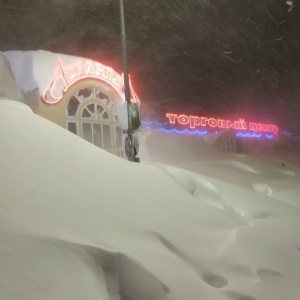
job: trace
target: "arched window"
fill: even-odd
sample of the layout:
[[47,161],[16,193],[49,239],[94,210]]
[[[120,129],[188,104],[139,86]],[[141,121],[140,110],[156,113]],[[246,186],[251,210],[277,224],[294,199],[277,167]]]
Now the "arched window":
[[124,153],[122,145],[121,114],[119,100],[114,98],[110,93],[98,86],[86,86],[86,87],[75,89],[73,93],[69,96],[66,112],[67,116],[67,126],[68,130],[97,146],[111,153],[112,153],[124,158]]

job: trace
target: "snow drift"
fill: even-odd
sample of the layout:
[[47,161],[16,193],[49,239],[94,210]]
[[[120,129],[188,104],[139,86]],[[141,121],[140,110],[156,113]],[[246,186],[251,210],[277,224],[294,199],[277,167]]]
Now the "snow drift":
[[[204,149],[200,160],[195,156],[191,161],[179,159],[171,165],[164,164],[157,158],[157,163],[131,163],[114,156],[92,145],[62,128],[34,114],[24,105],[9,101],[0,101],[0,108],[0,225],[0,299],[26,299],[52,300],[56,299],[89,300],[131,300],[200,299],[219,300],[300,299],[300,224],[299,169],[287,166],[284,170],[276,163],[261,161],[252,157],[237,155],[226,155]],[[171,146],[173,142],[158,135],[152,141]],[[151,156],[150,139],[143,145]],[[180,138],[176,146],[181,149]]]

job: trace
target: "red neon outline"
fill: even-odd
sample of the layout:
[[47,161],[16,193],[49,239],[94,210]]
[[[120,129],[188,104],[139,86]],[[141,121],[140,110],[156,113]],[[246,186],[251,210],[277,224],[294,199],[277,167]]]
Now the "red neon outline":
[[[180,114],[177,118],[179,124],[184,125],[188,125],[186,124],[190,123],[190,120],[188,116],[186,115],[182,115],[184,114],[181,115]],[[181,120],[182,118],[186,119],[186,123],[184,120]]]
[[202,117],[200,118],[201,122],[201,126],[207,126],[207,124],[208,118],[206,117]]
[[177,118],[177,114],[175,114],[167,113],[166,116],[168,119],[170,124],[174,124],[177,122],[175,121]]
[[[217,119],[213,118],[209,118],[208,121],[208,126],[213,127],[213,128],[217,127],[218,123]],[[210,123],[213,121],[214,125]]]
[[[201,125],[201,119],[197,116],[189,116],[190,126],[190,128],[195,128],[197,126]],[[199,121],[199,123],[194,121],[197,120]]]
[[[258,123],[254,122],[249,122],[248,125],[243,117],[237,120],[231,121],[232,120],[223,119],[208,117],[200,116],[202,117],[192,115],[188,116],[183,114],[179,115],[178,114],[166,113],[166,116],[168,119],[169,124],[176,124],[176,119],[178,124],[183,125],[189,125],[189,128],[193,129],[200,126],[204,127],[208,126],[212,128],[216,128],[217,127],[223,129],[230,128],[238,130],[248,130],[256,132],[271,132],[277,135],[279,130],[277,125],[273,124]],[[187,121],[181,119],[183,118]]]
[[[125,95],[123,91],[124,82],[123,78],[124,78],[123,74],[119,74],[110,67],[94,61],[79,59],[75,62],[64,66],[62,59],[58,57],[54,74],[52,77],[50,82],[47,87],[44,91],[42,95],[44,101],[49,104],[55,104],[61,101],[63,97],[65,92],[72,86],[78,82],[87,79],[94,79],[102,81],[106,83],[115,90],[123,101],[125,101]],[[61,92],[61,96],[59,97],[53,95],[53,86],[60,80],[62,80],[64,88]],[[135,102],[140,101],[132,86],[131,81],[129,81],[132,98],[131,97],[131,102]],[[46,98],[51,97],[51,101]]]

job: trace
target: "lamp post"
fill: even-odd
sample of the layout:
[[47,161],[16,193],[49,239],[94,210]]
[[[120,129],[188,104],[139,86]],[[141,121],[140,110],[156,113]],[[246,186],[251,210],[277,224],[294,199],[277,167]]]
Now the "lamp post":
[[127,105],[128,126],[127,135],[128,135],[125,140],[125,152],[127,156],[129,161],[137,162],[141,161],[136,156],[138,152],[139,144],[137,136],[134,134],[135,126],[133,126],[133,122],[137,119],[140,124],[140,116],[139,105],[134,105],[134,107],[131,106],[129,80],[127,59],[126,40],[125,24],[124,13],[124,9],[123,0],[120,0],[120,11],[121,33],[122,60],[123,68],[124,86],[125,98]]
[[[128,105],[130,106],[130,94],[129,81],[128,68],[127,59],[126,40],[125,24],[124,15],[124,9],[123,0],[120,0],[120,11],[121,31],[121,39],[122,55],[123,73],[124,79],[125,99]],[[130,128],[128,128],[129,133],[130,132]]]

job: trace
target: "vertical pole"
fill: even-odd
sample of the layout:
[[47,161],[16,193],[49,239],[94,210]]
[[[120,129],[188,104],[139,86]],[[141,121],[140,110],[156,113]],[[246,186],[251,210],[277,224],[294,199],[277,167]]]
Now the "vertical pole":
[[128,66],[127,61],[126,40],[125,26],[124,13],[124,9],[123,0],[120,0],[120,11],[121,31],[121,36],[122,56],[123,71],[124,77],[124,78],[125,99],[127,103],[128,119],[128,135],[132,134],[129,112],[130,106],[130,90],[129,85]]

